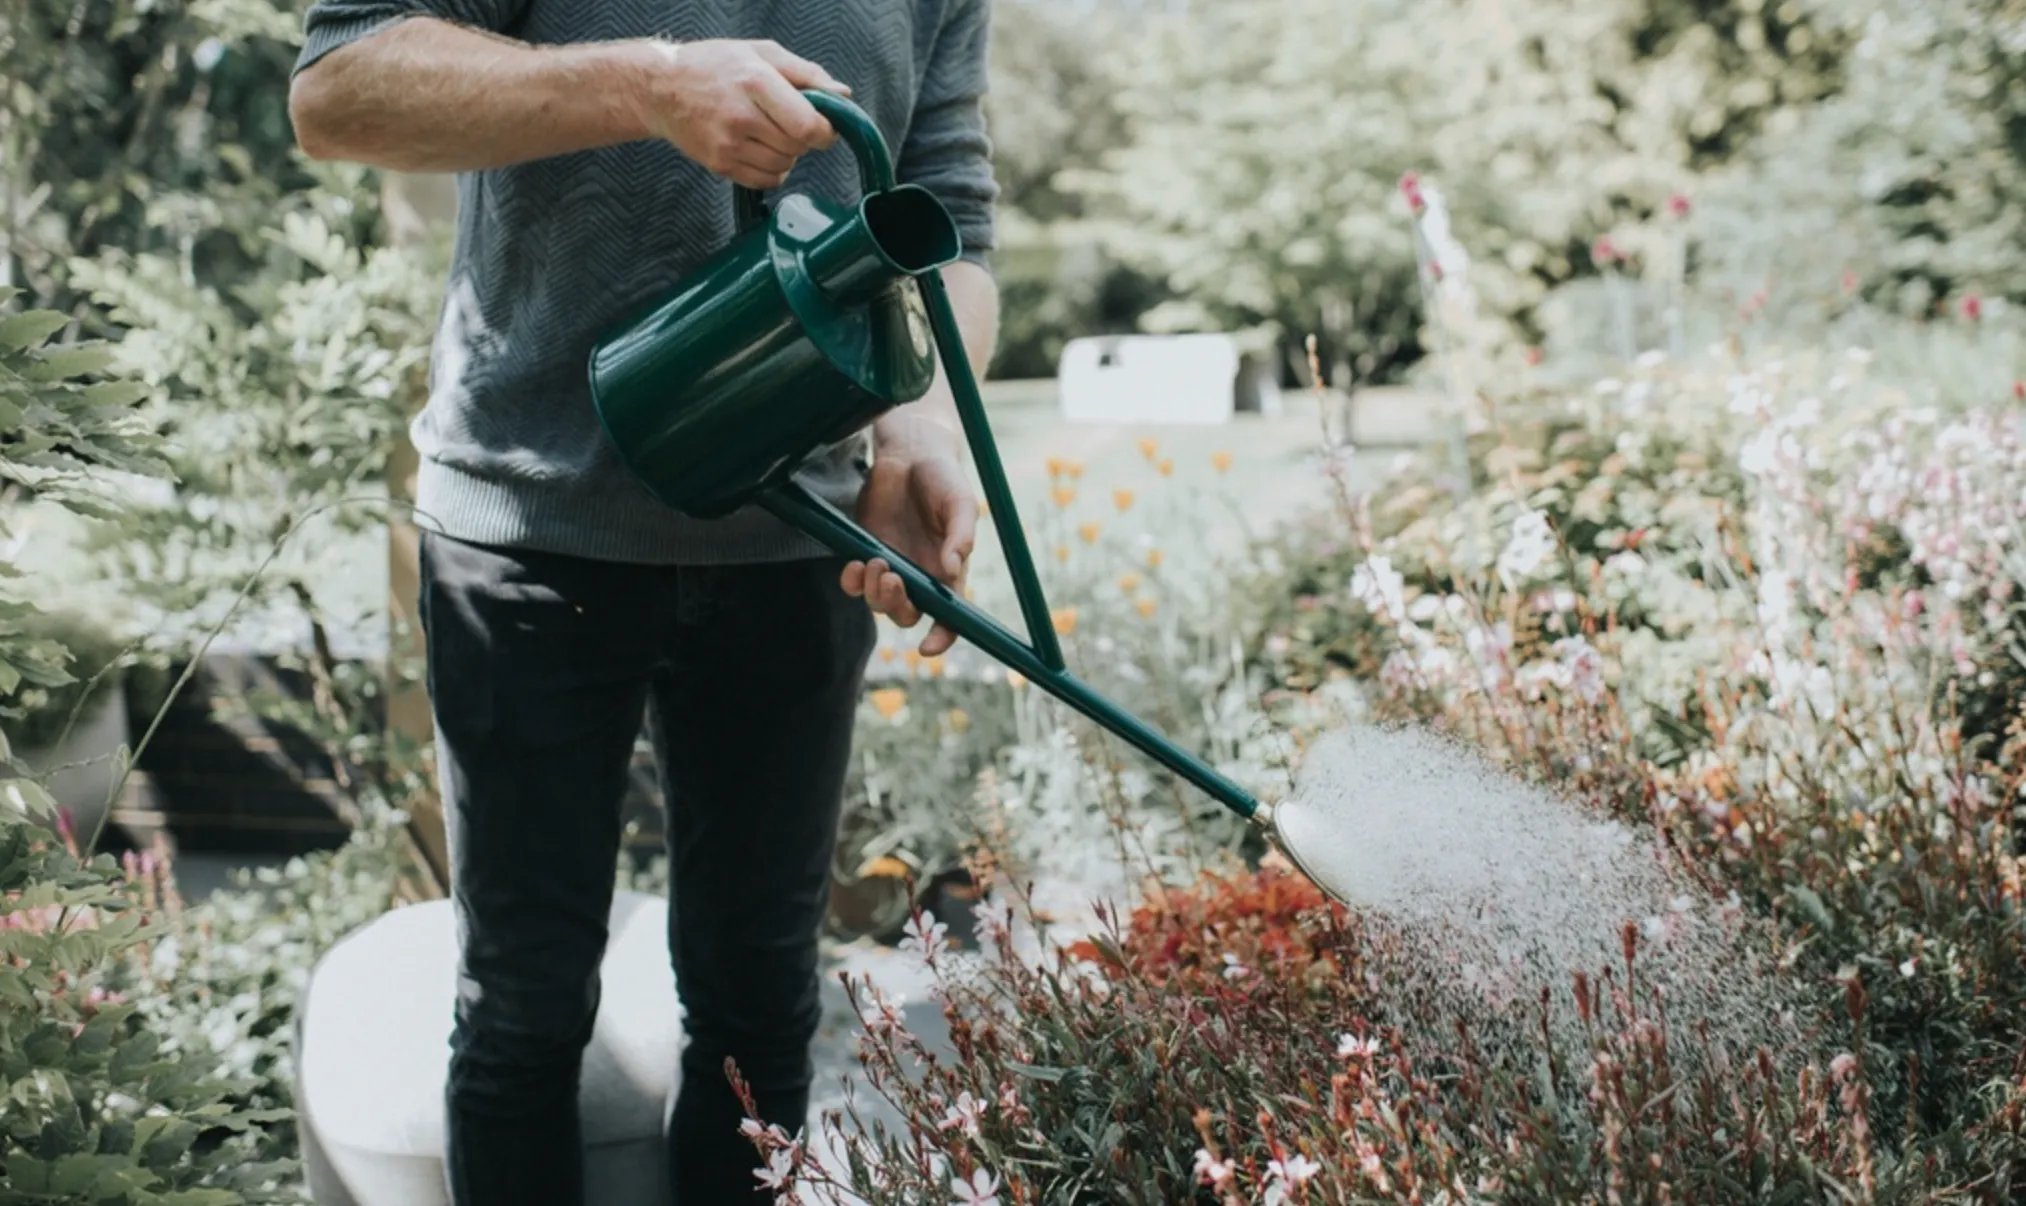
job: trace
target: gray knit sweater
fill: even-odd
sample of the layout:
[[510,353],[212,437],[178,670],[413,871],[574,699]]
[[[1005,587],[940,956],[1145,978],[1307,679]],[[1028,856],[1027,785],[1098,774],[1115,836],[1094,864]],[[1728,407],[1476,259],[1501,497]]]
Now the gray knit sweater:
[[[616,461],[588,399],[586,359],[597,337],[722,248],[733,234],[732,187],[664,143],[640,142],[461,176],[454,257],[431,358],[431,397],[411,430],[421,461],[417,492],[424,526],[464,541],[642,563],[721,564],[820,556],[820,546],[753,508],[718,521],[692,521],[651,499]],[[994,186],[982,113],[990,0],[319,0],[310,11],[298,71],[333,50],[412,15],[432,15],[544,45],[660,34],[678,39],[771,38],[846,82],[889,140],[901,177],[937,192],[960,224],[967,258],[979,263],[992,246]],[[813,457],[802,476],[816,492],[849,507],[862,483],[868,450],[862,437]],[[800,162],[786,189],[855,200],[858,176],[843,144]]]

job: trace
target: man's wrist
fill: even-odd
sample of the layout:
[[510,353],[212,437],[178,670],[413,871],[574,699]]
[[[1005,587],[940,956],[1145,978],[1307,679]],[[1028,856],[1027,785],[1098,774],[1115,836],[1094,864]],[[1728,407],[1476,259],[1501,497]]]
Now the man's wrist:
[[966,443],[962,431],[954,424],[932,416],[901,411],[889,413],[876,422],[873,428],[875,454],[890,459],[917,460],[938,455],[960,460]]
[[663,91],[681,56],[681,44],[673,39],[655,36],[608,43],[601,49],[612,57],[620,85],[617,92],[623,117],[625,141],[654,140],[671,141],[674,132],[667,128],[667,106]]

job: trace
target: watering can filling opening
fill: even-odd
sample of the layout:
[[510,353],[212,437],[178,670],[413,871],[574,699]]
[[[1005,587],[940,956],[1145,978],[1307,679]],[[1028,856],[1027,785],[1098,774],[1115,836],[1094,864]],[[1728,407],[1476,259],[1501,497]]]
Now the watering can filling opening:
[[894,271],[913,277],[945,266],[961,258],[961,237],[952,217],[935,196],[919,186],[905,185],[865,197],[860,207],[866,229],[875,248]]

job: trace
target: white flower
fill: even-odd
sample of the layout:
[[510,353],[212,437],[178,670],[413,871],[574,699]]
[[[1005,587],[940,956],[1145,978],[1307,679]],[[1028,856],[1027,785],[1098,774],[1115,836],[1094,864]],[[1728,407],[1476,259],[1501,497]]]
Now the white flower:
[[966,1135],[975,1138],[979,1136],[983,1104],[965,1090],[939,1123],[939,1130],[961,1129]]
[[1195,1154],[1195,1174],[1201,1183],[1221,1188],[1229,1184],[1236,1172],[1235,1161],[1217,1161],[1207,1149],[1199,1148]]
[[767,1166],[757,1169],[754,1173],[755,1178],[766,1188],[777,1190],[791,1190],[797,1153],[792,1146],[774,1151]]
[[1293,1190],[1311,1179],[1320,1169],[1320,1165],[1304,1156],[1297,1154],[1269,1162],[1264,1200],[1265,1206],[1279,1206],[1293,1199]]
[[1242,965],[1237,956],[1229,953],[1222,954],[1222,960],[1225,965],[1223,973],[1225,978],[1235,980],[1250,974],[1249,969]]
[[1643,557],[1635,551],[1626,550],[1616,553],[1605,562],[1605,571],[1625,577],[1635,577],[1643,573],[1646,568],[1646,563]]
[[1339,1036],[1336,1053],[1339,1058],[1348,1059],[1358,1059],[1369,1058],[1377,1053],[1379,1046],[1376,1039],[1361,1040],[1352,1034],[1346,1033]]
[[917,954],[926,961],[932,961],[947,950],[947,926],[935,920],[932,913],[924,911],[909,919],[900,949],[904,952]]
[[905,1018],[903,1010],[906,998],[899,993],[889,994],[868,980],[866,986],[868,1005],[864,1024],[869,1035],[875,1036],[904,1028]]
[[209,73],[222,59],[226,50],[225,44],[216,37],[204,39],[193,51],[191,57],[192,63],[200,72]]
[[1397,621],[1405,617],[1404,580],[1393,568],[1388,557],[1374,556],[1358,567],[1353,576],[1350,589],[1354,598],[1370,610],[1388,620]]
[[999,1188],[997,1177],[981,1169],[973,1172],[968,1180],[952,1180],[951,1190],[955,1200],[955,1206],[998,1206],[997,1192]]
[[974,910],[974,915],[981,932],[989,942],[997,943],[1010,934],[1012,921],[1012,909],[1009,904],[996,898],[979,903]]
[[1583,636],[1573,636],[1557,641],[1555,647],[1568,678],[1568,684],[1588,703],[1597,703],[1603,696],[1605,689],[1602,656]]
[[1786,572],[1774,568],[1760,575],[1757,608],[1759,620],[1769,636],[1777,636],[1786,632],[1793,618],[1793,596],[1791,579]]
[[1548,559],[1555,547],[1554,535],[1546,515],[1536,510],[1527,512],[1515,521],[1510,540],[1498,557],[1497,570],[1508,590],[1533,573]]
[[1898,969],[1903,978],[1910,978],[1916,974],[1917,966],[1915,959],[1909,958],[1900,964]]

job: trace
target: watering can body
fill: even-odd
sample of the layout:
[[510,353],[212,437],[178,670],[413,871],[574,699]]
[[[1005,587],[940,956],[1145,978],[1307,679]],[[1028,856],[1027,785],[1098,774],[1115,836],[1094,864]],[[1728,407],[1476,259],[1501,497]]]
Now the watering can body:
[[[792,194],[766,213],[755,194],[737,192],[741,234],[702,269],[595,345],[589,366],[592,400],[623,463],[653,496],[682,513],[708,520],[754,502],[846,559],[884,562],[901,578],[913,603],[971,644],[1110,730],[1243,816],[1264,822],[1271,813],[1242,789],[1068,672],[940,270],[958,258],[962,245],[952,216],[930,192],[895,182],[888,150],[868,116],[840,97],[808,91],[806,95],[857,155],[865,188],[853,206]],[[1028,631],[1024,640],[791,478],[809,454],[858,432],[890,408],[922,398],[935,381],[939,362],[946,376]]]
[[936,377],[935,347],[917,276],[957,260],[962,246],[954,220],[931,192],[882,180],[852,207],[795,193],[767,212],[752,194],[740,193],[741,234],[706,265],[595,346],[589,364],[591,391],[605,429],[637,479],[662,502],[697,518],[722,518],[788,477],[812,451],[852,436],[892,407],[922,398]]

